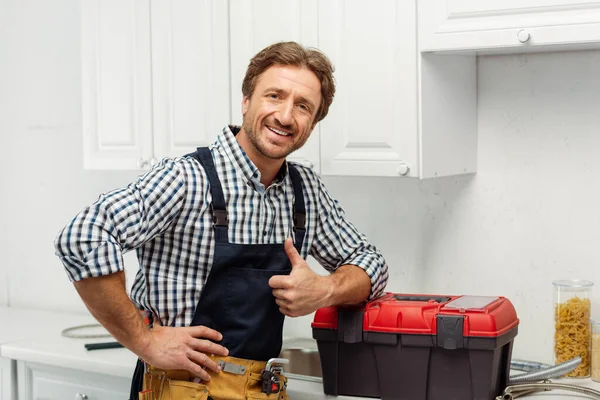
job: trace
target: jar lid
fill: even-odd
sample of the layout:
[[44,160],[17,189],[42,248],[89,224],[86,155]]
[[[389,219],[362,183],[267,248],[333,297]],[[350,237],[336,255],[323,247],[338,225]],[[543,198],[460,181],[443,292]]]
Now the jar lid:
[[590,287],[594,285],[594,282],[588,280],[576,279],[572,279],[570,280],[559,280],[553,281],[553,285],[555,286],[564,287],[577,287],[581,288]]

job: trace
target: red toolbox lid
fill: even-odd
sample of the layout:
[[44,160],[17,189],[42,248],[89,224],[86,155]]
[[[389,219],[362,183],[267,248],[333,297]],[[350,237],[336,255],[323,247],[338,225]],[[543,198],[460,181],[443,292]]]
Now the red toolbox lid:
[[[363,321],[363,331],[374,332],[433,335],[437,335],[437,315],[462,316],[464,320],[463,327],[463,337],[495,337],[503,334],[518,325],[519,321],[512,303],[504,297],[478,296],[409,295],[390,293],[389,292],[356,310],[364,312]],[[338,310],[335,306],[317,310],[312,327],[316,329],[338,329]]]

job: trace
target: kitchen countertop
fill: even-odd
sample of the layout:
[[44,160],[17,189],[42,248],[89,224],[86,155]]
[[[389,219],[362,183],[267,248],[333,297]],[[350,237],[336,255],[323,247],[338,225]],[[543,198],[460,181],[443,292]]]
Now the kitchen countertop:
[[[59,313],[24,309],[0,308],[0,356],[16,360],[32,362],[66,368],[127,378],[131,378],[137,357],[128,350],[123,348],[89,351],[84,348],[85,343],[112,341],[112,338],[86,339],[76,339],[63,337],[61,333],[63,329],[79,325],[97,323],[90,315]],[[289,379],[288,392],[292,400],[318,400],[322,399],[357,400],[369,400],[369,398],[346,396],[325,396],[320,383],[294,379]],[[571,392],[552,391],[545,393],[526,396],[537,400],[584,399],[589,399],[589,397]],[[556,382],[575,384],[600,390],[600,384],[587,379],[563,379]]]
[[95,321],[90,315],[80,314],[70,314],[28,309],[21,309],[0,307],[0,344],[8,343],[21,340],[35,338],[45,334],[50,329],[63,329],[60,327],[65,327],[82,324],[94,323]]
[[60,334],[64,329],[80,325],[95,324],[96,320],[91,315],[60,313],[26,309],[0,308],[0,319],[3,323],[0,329],[0,353],[1,357],[50,365],[123,377],[131,377],[137,358],[134,354],[125,349],[116,349],[97,351],[87,351],[84,346],[87,343],[105,342],[115,340],[110,337],[90,339],[77,339],[64,337]]

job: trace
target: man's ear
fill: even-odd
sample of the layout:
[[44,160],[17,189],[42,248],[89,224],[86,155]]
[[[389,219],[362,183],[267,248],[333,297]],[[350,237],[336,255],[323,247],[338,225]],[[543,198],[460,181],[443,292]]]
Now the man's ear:
[[249,108],[250,98],[246,96],[243,96],[242,102],[241,104],[242,112],[242,116],[245,116]]

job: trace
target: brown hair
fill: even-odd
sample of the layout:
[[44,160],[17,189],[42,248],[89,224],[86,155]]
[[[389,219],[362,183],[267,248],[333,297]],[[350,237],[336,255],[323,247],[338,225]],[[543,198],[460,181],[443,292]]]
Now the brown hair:
[[257,82],[260,75],[273,65],[289,65],[309,68],[318,78],[321,85],[321,92],[322,98],[321,103],[315,117],[315,123],[321,121],[327,114],[335,93],[335,84],[333,76],[334,68],[331,62],[326,55],[317,49],[313,48],[307,48],[295,42],[280,42],[269,46],[264,49],[257,54],[250,60],[242,86],[242,91],[243,95],[249,98],[252,96]]

